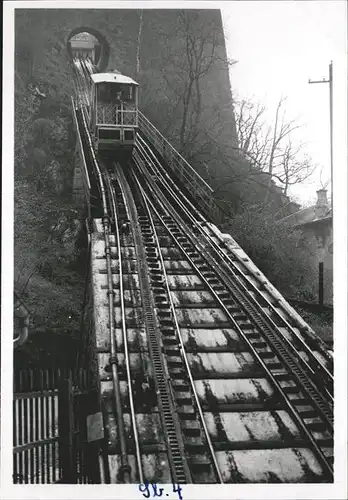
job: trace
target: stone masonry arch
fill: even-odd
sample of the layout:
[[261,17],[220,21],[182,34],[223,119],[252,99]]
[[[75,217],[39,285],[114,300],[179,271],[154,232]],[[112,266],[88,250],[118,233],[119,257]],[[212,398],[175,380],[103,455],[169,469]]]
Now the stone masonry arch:
[[70,43],[70,41],[72,38],[80,33],[88,33],[94,36],[98,41],[100,45],[100,55],[98,61],[96,61],[96,65],[99,71],[101,72],[105,71],[108,66],[110,55],[110,46],[105,36],[96,29],[84,26],[79,26],[81,27],[74,28],[70,33],[68,37],[66,46],[68,54],[70,59],[72,59],[72,53]]

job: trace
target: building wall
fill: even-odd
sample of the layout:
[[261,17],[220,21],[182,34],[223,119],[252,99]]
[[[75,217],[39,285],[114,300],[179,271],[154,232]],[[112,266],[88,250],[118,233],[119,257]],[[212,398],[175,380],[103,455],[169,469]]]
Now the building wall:
[[324,302],[331,304],[333,303],[333,236],[332,217],[315,223],[302,226],[301,230],[308,240],[311,241],[314,261],[315,265],[319,268],[319,262],[323,262],[324,266]]
[[323,262],[326,269],[333,269],[333,257],[332,253],[333,249],[333,237],[332,222],[331,218],[329,222],[318,223],[311,225],[305,226],[301,228],[303,233],[305,234],[307,238],[313,240],[313,248],[315,255],[316,262]]

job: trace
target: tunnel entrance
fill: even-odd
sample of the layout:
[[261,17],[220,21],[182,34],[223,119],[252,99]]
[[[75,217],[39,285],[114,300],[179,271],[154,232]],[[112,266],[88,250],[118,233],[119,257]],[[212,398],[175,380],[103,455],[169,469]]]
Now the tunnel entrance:
[[79,27],[71,31],[68,37],[67,44],[67,50],[70,60],[76,55],[83,58],[86,57],[90,57],[99,71],[101,72],[105,71],[109,63],[110,51],[110,47],[106,38],[99,32],[93,28],[85,27]]

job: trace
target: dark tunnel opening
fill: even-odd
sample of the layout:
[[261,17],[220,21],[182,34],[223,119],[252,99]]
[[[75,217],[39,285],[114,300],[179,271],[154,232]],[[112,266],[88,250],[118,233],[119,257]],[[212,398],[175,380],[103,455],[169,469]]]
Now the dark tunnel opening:
[[93,46],[94,60],[95,65],[100,72],[102,72],[106,70],[108,66],[110,55],[110,46],[105,36],[100,33],[99,31],[92,28],[83,26],[73,29],[70,33],[67,40],[67,51],[70,59],[74,58],[73,57],[72,41],[78,48],[74,50],[87,51],[86,45]]

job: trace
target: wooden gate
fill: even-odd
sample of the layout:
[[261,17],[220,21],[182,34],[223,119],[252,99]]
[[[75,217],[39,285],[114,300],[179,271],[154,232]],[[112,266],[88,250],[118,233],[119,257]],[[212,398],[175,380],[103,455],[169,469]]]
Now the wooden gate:
[[13,482],[17,484],[41,484],[68,483],[72,484],[99,483],[98,454],[98,441],[89,443],[87,437],[87,420],[91,414],[95,414],[97,407],[97,392],[92,389],[87,371],[80,371],[74,381],[70,370],[26,370],[15,374],[13,410]]

